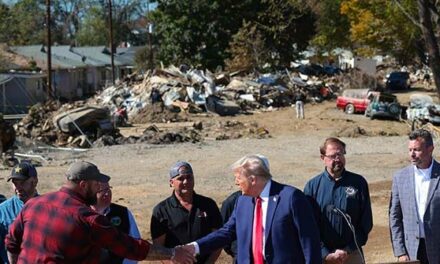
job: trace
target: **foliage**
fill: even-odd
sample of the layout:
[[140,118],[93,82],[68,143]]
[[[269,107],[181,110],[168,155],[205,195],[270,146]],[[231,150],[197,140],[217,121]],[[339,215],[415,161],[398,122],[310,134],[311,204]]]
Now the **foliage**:
[[227,49],[235,34],[239,31],[244,20],[255,24],[263,39],[265,48],[269,53],[267,57],[269,63],[287,65],[294,58],[296,51],[305,48],[313,33],[313,21],[311,13],[299,0],[263,0],[231,1],[216,1],[198,0],[192,1],[174,0],[158,1],[158,7],[152,17],[157,28],[156,38],[160,47],[159,58],[167,64],[172,63],[188,63],[199,64],[212,69],[222,64],[229,56]]
[[350,25],[347,16],[340,13],[340,8],[341,0],[322,0],[314,2],[316,1],[309,2],[309,5],[313,11],[316,17],[316,34],[311,42],[318,50],[325,52],[325,51],[329,52],[336,48],[351,48],[352,41],[351,43],[349,36]]
[[92,7],[87,14],[84,19],[80,27],[76,37],[76,41],[79,46],[92,45],[90,46],[97,45],[104,45],[108,44],[108,29],[107,25],[105,21],[105,17],[102,9],[96,7]]
[[[416,42],[420,36],[420,30],[408,21],[406,17],[393,3],[393,1],[383,0],[367,0],[363,1],[351,0],[342,0],[341,7],[341,13],[347,16],[350,23],[350,39],[355,43],[359,51],[370,53],[360,55],[369,55],[379,52],[387,52],[393,55],[403,63],[407,62],[413,58],[416,54],[415,50]],[[414,1],[408,0],[403,4],[412,12],[416,12]]]
[[41,1],[31,0],[22,0],[11,6],[7,6],[1,3],[0,12],[1,21],[0,24],[0,37],[1,41],[4,41],[9,44],[16,45],[42,44],[45,39],[45,33],[44,29],[45,21],[44,5],[41,4]]
[[274,65],[289,66],[291,61],[296,57],[298,51],[304,50],[308,45],[309,41],[315,32],[314,29],[314,19],[310,9],[305,6],[301,0],[261,0],[263,8],[259,14],[257,22],[261,28],[265,41],[266,47],[269,51],[272,59],[268,62]]
[[261,33],[257,28],[257,26],[255,23],[247,22],[243,22],[243,25],[237,33],[233,35],[229,50],[228,50],[231,55],[231,59],[226,59],[226,65],[228,69],[232,71],[239,70],[256,70],[261,69],[266,61],[268,61],[268,56],[269,52],[265,48],[264,40]]
[[155,53],[154,48],[151,48],[151,51],[149,46],[146,46],[136,52],[134,60],[135,60],[135,69],[142,72],[150,69],[154,69],[155,65]]

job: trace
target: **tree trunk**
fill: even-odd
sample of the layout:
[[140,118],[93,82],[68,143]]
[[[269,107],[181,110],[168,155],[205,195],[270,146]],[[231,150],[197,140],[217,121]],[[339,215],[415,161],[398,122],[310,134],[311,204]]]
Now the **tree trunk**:
[[440,99],[440,55],[438,43],[434,31],[434,26],[432,22],[432,16],[431,12],[429,8],[429,0],[418,0],[418,9],[420,21],[422,25],[422,31],[429,57],[429,65],[432,71],[437,92],[437,95]]

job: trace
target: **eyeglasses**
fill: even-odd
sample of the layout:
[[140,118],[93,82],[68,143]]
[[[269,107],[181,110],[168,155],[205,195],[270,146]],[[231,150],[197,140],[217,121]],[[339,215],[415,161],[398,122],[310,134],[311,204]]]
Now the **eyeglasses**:
[[97,193],[104,194],[109,194],[111,192],[112,186],[108,186],[110,187],[100,190],[98,190]]
[[332,160],[336,160],[335,159],[344,157],[345,153],[336,153],[332,155],[323,155],[323,156]]

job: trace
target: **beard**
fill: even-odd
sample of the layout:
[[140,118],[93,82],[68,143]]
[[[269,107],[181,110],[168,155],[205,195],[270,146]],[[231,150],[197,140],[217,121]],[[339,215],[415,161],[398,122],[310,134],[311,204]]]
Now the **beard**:
[[85,197],[84,199],[87,206],[94,205],[97,203],[97,194],[95,192],[94,193],[90,187],[88,187],[86,193]]
[[344,169],[344,164],[340,162],[335,162],[332,164],[332,168],[331,168],[334,173],[339,173],[343,171]]

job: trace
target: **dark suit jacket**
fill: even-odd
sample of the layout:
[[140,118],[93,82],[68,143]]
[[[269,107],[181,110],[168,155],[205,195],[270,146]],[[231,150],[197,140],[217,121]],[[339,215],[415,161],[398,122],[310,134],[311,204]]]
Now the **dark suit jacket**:
[[[311,206],[303,192],[293,187],[285,185],[272,181],[268,203],[265,231],[265,247],[264,251],[266,263],[271,264],[297,264],[301,263],[316,264],[321,263],[320,242],[318,227],[314,218]],[[204,254],[223,247],[237,238],[238,243],[237,262],[241,264],[252,263],[252,253],[251,253],[254,199],[248,196],[240,196],[238,200],[234,211],[230,219],[222,228],[196,241],[200,247],[200,252]]]

